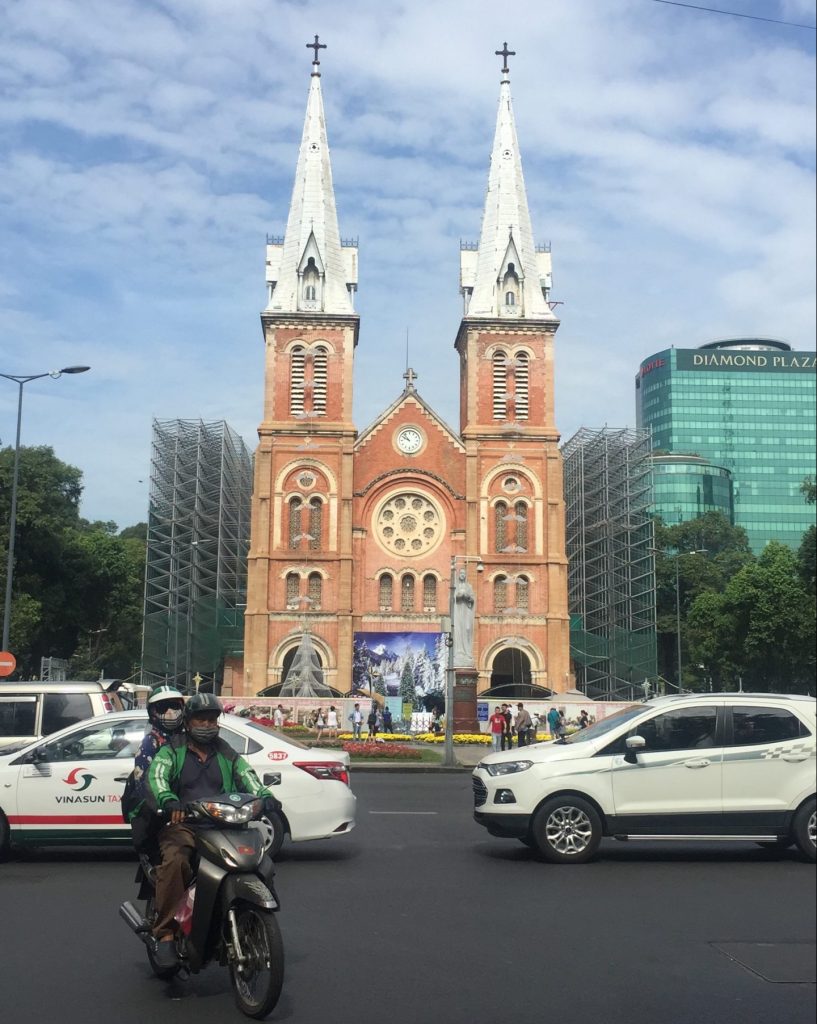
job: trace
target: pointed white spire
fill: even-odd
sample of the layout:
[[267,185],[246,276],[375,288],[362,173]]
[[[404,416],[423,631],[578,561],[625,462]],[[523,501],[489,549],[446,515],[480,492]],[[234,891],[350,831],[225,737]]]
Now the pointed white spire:
[[351,293],[357,281],[357,246],[342,247],[339,233],[319,73],[316,59],[313,64],[306,114],[285,236],[282,240],[270,240],[267,249],[268,311],[297,312],[321,312],[333,314],[354,314]]
[[[550,253],[537,249],[534,242],[512,105],[507,63],[501,81],[498,114],[479,244],[476,251],[463,251],[461,263],[461,285],[467,301],[467,317],[509,317],[517,319],[556,319],[547,302],[547,290],[550,286]],[[505,61],[510,52],[505,44]]]

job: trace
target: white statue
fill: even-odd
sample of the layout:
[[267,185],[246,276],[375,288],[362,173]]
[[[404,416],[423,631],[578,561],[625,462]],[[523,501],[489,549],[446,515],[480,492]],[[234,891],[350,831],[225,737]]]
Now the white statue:
[[460,569],[454,593],[453,619],[454,663],[454,668],[473,668],[475,664],[473,653],[473,630],[475,614],[475,592],[467,580],[465,569]]

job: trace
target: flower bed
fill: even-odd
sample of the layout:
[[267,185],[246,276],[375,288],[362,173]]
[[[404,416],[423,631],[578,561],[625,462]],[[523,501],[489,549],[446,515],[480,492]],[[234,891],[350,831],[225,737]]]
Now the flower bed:
[[411,761],[422,760],[422,752],[403,744],[393,743],[385,744],[375,743],[365,742],[343,742],[343,750],[356,758],[391,760],[402,760]]
[[[455,744],[473,744],[490,745],[491,741],[490,735],[481,733],[474,734],[468,733],[455,733],[453,739]],[[414,737],[415,741],[430,744],[442,744],[445,740],[444,734],[426,733],[421,733]]]

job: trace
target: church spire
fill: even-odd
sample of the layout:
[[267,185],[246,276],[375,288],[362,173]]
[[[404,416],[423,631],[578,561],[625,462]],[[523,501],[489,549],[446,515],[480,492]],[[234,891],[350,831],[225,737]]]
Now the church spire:
[[547,300],[550,283],[550,253],[535,246],[533,236],[510,92],[508,57],[515,55],[504,42],[503,49],[495,52],[503,61],[498,113],[479,243],[476,249],[466,247],[461,254],[461,290],[465,298],[467,317],[530,319],[555,319]]
[[354,314],[352,296],[357,284],[357,245],[342,245],[339,233],[322,95],[318,51],[325,48],[316,35],[314,43],[306,44],[314,53],[306,113],[285,237],[268,239],[267,260],[268,311]]

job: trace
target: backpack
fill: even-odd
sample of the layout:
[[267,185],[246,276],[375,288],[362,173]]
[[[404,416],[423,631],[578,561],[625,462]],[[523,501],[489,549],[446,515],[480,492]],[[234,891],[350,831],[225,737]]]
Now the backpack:
[[138,811],[143,801],[139,795],[137,782],[135,776],[135,769],[133,769],[126,780],[121,799],[121,811],[123,819],[126,823],[130,823],[132,818]]

